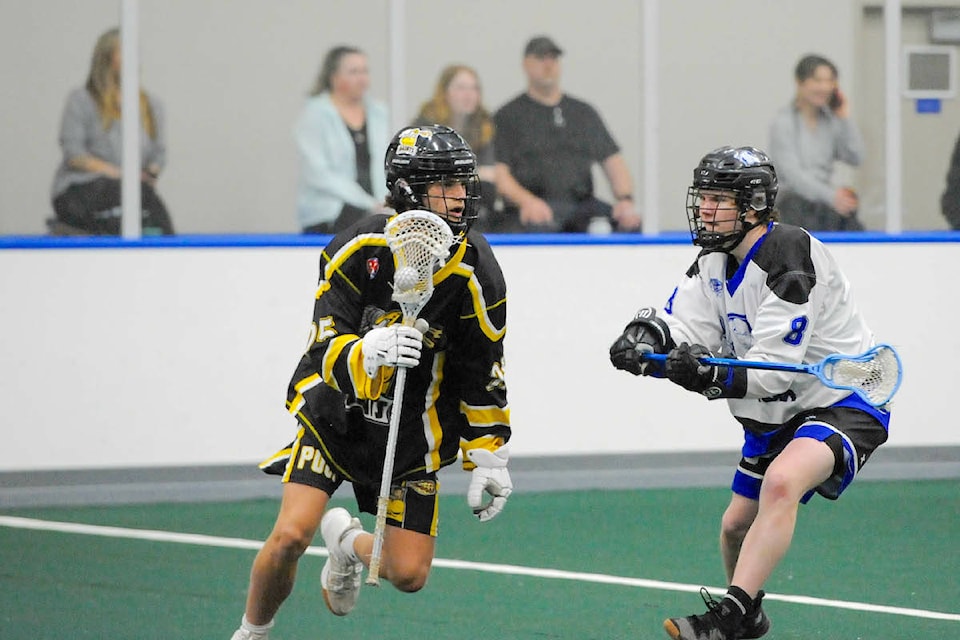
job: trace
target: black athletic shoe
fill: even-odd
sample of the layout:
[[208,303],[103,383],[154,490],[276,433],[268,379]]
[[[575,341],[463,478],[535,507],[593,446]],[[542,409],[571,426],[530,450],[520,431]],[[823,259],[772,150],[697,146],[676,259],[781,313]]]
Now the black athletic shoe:
[[716,601],[704,587],[700,592],[708,611],[704,614],[678,618],[667,619],[664,623],[664,629],[673,640],[736,640],[740,637],[738,633],[742,621],[741,612],[728,600]]
[[761,601],[765,594],[761,589],[754,601],[754,608],[753,612],[744,617],[738,638],[741,640],[753,640],[762,637],[770,630],[771,624],[769,619],[761,607]]

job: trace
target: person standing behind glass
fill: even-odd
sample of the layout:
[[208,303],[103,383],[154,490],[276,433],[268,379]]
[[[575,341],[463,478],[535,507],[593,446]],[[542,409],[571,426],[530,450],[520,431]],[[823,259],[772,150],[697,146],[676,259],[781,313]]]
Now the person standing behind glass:
[[[74,89],[67,98],[62,117],[59,139],[62,150],[62,160],[55,174],[51,191],[52,203],[56,218],[49,224],[55,234],[119,235],[120,231],[122,134],[121,115],[121,54],[119,29],[113,28],[101,34],[95,45],[88,77],[85,86]],[[164,114],[159,99],[141,90],[139,96],[140,130],[142,227],[145,234],[173,234],[173,225],[165,205],[155,190],[156,182],[166,160]]]
[[384,169],[378,157],[380,149],[385,148],[390,138],[387,109],[384,105],[367,97],[369,74],[366,54],[351,46],[337,46],[327,52],[318,79],[295,127],[295,136],[301,163],[297,207],[298,221],[304,233],[336,233],[369,214],[381,211],[386,194]]
[[812,54],[802,57],[795,69],[797,88],[794,100],[778,112],[770,126],[769,152],[777,166],[780,179],[780,195],[776,203],[784,222],[804,227],[808,230],[862,230],[863,226],[857,218],[858,198],[852,188],[832,184],[835,160],[857,167],[862,162],[863,142],[859,130],[849,118],[849,101],[837,84],[837,68],[831,61],[821,56]]
[[478,74],[473,68],[460,64],[446,66],[441,72],[431,98],[421,105],[414,126],[437,124],[448,126],[458,132],[470,145],[477,157],[477,168],[481,183],[481,199],[479,216],[474,228],[483,231],[488,231],[489,217],[495,203],[496,197],[493,141],[494,125],[491,113],[483,104],[481,86]]

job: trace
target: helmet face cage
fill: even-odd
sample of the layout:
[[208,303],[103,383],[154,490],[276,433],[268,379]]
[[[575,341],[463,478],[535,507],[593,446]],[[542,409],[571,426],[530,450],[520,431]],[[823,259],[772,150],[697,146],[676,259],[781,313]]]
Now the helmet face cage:
[[[396,197],[397,204],[401,207],[398,212],[413,209],[424,209],[434,212],[446,221],[455,234],[465,234],[478,216],[479,211],[480,189],[479,177],[475,171],[471,172],[420,174],[415,177],[398,179],[400,189],[405,197],[402,202]],[[459,213],[436,210],[444,206],[439,198],[434,198],[432,203],[427,197],[427,192],[430,185],[440,183],[444,196],[448,188],[460,183],[466,192],[463,201],[463,211]]]
[[[406,128],[395,135],[387,150],[385,161],[386,177],[392,206],[399,212],[414,209],[432,210],[446,220],[455,234],[465,235],[479,214],[480,182],[476,166],[476,158],[466,141],[451,128],[438,125]],[[458,183],[464,187],[463,210],[460,214],[434,210],[425,196],[431,184],[439,184],[445,189]]]
[[[706,154],[694,172],[693,185],[688,188],[686,210],[693,243],[708,250],[729,251],[738,245],[746,234],[755,224],[746,222],[747,212],[754,211],[761,222],[766,220],[772,212],[778,188],[776,172],[768,156],[761,150],[751,147],[723,147]],[[729,192],[734,194],[737,210],[736,222],[733,229],[724,233],[708,230],[700,215],[701,190]]]
[[[740,206],[741,196],[738,192],[735,197],[737,202],[737,212],[736,221],[731,231],[723,232],[709,231],[700,215],[700,202],[702,201],[701,188],[696,186],[688,187],[686,208],[688,221],[693,244],[714,251],[728,251],[740,243],[748,229],[745,225],[746,211]],[[713,186],[708,190],[717,190]]]

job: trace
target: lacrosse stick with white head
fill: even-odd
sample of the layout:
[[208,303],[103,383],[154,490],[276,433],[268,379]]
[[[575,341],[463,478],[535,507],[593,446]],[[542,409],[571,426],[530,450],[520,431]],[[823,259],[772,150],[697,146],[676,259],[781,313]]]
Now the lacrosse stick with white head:
[[[703,364],[769,370],[787,371],[815,375],[824,385],[834,389],[849,390],[874,407],[883,407],[889,403],[899,388],[902,378],[902,363],[896,350],[888,344],[880,344],[863,353],[856,355],[832,354],[816,364],[801,364],[705,357],[698,359]],[[667,354],[645,353],[643,360],[665,362]]]
[[[393,300],[399,304],[402,312],[404,325],[414,326],[418,316],[433,294],[433,274],[445,262],[454,239],[453,234],[448,224],[436,214],[421,210],[412,210],[398,214],[386,223],[385,232],[388,245],[394,256],[395,266]],[[374,542],[366,585],[379,586],[379,574],[393,471],[406,373],[406,367],[398,367],[394,383],[393,398],[380,491],[378,498]]]

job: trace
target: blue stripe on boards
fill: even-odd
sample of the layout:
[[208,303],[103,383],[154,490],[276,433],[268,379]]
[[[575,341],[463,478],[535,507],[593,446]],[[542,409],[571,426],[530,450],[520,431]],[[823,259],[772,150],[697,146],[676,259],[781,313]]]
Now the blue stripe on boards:
[[[0,236],[0,249],[121,249],[158,248],[239,248],[262,247],[323,247],[332,239],[329,235],[280,234],[194,234],[170,236],[147,236],[136,240],[110,236],[65,236],[19,235]],[[595,235],[576,233],[540,234],[488,234],[487,238],[492,246],[527,246],[690,245],[690,233],[673,231],[653,236],[631,233],[618,233],[606,235]],[[854,243],[858,244],[883,243],[960,243],[960,231],[912,231],[898,234],[888,234],[880,232],[820,232],[813,235],[826,243]]]

